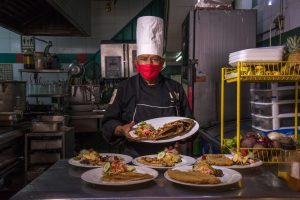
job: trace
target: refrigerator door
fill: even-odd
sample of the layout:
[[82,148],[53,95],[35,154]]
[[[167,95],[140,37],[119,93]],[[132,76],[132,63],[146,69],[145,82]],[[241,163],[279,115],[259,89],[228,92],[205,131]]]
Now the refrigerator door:
[[137,54],[137,48],[136,44],[128,44],[128,58],[129,56],[128,60],[129,70],[129,75],[130,77],[136,75],[138,73],[136,69],[135,64],[134,62]]
[[[193,24],[189,28],[190,35],[194,36],[189,38],[189,58],[193,58],[198,60],[198,64],[196,67],[196,76],[199,71],[206,73],[206,82],[197,82],[193,85],[194,87],[193,93],[194,99],[193,105],[194,115],[198,122],[203,125],[207,125],[220,119],[220,92],[221,70],[221,66],[228,66],[228,59],[229,53],[244,49],[256,47],[256,10],[197,10],[191,12],[190,20],[193,20]],[[236,84],[226,84],[225,89],[225,120],[231,120],[236,118]],[[242,118],[246,118],[250,117],[250,103],[249,84],[242,84],[241,111]]]
[[118,78],[127,77],[128,72],[127,71],[128,66],[127,66],[126,45],[127,44],[101,44],[100,48],[101,50],[101,77],[104,78]]

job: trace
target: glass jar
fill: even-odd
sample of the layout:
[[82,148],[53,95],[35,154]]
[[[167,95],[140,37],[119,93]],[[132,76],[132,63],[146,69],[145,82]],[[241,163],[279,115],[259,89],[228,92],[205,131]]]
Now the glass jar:
[[288,183],[289,187],[297,191],[300,191],[300,151],[298,150],[293,156],[291,160],[290,167],[288,175]]

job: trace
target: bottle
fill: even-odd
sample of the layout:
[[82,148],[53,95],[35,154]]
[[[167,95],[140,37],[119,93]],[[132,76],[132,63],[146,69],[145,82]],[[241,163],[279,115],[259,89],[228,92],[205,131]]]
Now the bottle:
[[292,159],[296,151],[296,147],[297,146],[293,145],[284,144],[282,145],[283,149],[280,156],[278,166],[278,177],[279,177],[287,181],[288,181],[289,172]]

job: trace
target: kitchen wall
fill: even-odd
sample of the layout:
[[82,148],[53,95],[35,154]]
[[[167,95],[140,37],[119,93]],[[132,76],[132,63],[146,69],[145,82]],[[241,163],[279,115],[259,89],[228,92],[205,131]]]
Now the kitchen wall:
[[[252,8],[257,9],[258,13],[257,20],[257,26],[258,42],[261,41],[258,45],[269,45],[268,40],[270,37],[269,29],[274,27],[273,21],[281,12],[280,2],[282,2],[283,13],[284,17],[284,27],[283,32],[285,33],[282,39],[282,43],[284,43],[287,36],[296,34],[300,35],[300,11],[299,13],[300,7],[300,0],[255,0],[251,2],[248,0],[236,0],[236,8],[243,9],[248,9]],[[271,36],[272,38],[280,33],[273,29]],[[277,40],[271,45],[278,45]]]
[[197,0],[169,0],[169,17],[168,30],[168,34],[167,38],[168,38],[166,51],[170,52],[174,52],[181,51],[181,34],[182,24],[185,18],[190,10],[194,9],[195,5],[197,2]]

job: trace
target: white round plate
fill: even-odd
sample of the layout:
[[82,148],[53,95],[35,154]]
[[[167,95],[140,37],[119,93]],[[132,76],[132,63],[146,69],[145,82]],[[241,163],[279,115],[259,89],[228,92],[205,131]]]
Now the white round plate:
[[[68,161],[69,164],[77,167],[94,168],[101,167],[102,165],[99,166],[95,165],[97,166],[85,164],[80,163],[80,161],[79,160],[75,160],[72,158],[71,157]],[[122,154],[108,153],[100,153],[101,155],[106,156],[116,156],[122,158],[123,158],[124,162],[125,163],[129,163],[131,162],[133,158],[130,156]]]
[[[264,163],[260,160],[256,160],[256,162],[248,165],[240,165],[224,166],[217,166],[213,165],[213,167],[223,167],[233,169],[244,169],[257,167],[262,165]],[[230,154],[226,154],[224,155],[230,159],[234,158],[232,157],[234,156]],[[202,160],[202,156],[197,159],[198,160]]]
[[[171,178],[167,173],[167,170],[164,174],[165,178],[170,181],[178,184],[190,186],[203,187],[217,187],[221,186],[230,185],[238,182],[242,179],[242,175],[238,172],[234,170],[222,167],[213,167],[216,169],[221,169],[223,172],[224,176],[222,177],[218,177],[221,181],[221,183],[217,184],[196,184],[188,183],[176,180]],[[181,167],[176,167],[171,170],[189,171],[192,170],[192,166],[179,166]]]
[[[188,132],[183,135],[180,135],[169,139],[153,140],[140,140],[140,142],[149,143],[166,143],[173,142],[177,141],[182,140],[191,136],[198,131],[199,127],[199,126],[198,122],[194,120],[195,124],[193,128]],[[185,119],[189,119],[190,118],[180,117],[163,117],[159,118],[156,118],[144,121],[149,124],[150,124],[156,129],[160,128],[161,127],[166,123],[172,122],[173,121]],[[138,137],[134,134],[134,130],[133,130],[129,132],[129,133],[132,138],[136,138]],[[137,124],[132,128],[134,129],[136,128],[138,124]]]
[[158,172],[155,170],[150,168],[138,166],[134,166],[137,172],[142,173],[147,173],[153,176],[153,178],[149,179],[140,180],[134,181],[113,182],[102,181],[102,178],[103,168],[98,168],[90,170],[86,172],[81,175],[81,179],[86,182],[89,183],[100,185],[113,186],[119,186],[132,185],[146,182],[150,181],[154,179],[158,176]]
[[[132,163],[138,166],[142,166],[151,168],[156,169],[165,169],[174,168],[172,167],[168,167],[149,165],[143,164],[139,162],[138,163],[138,159],[139,159],[143,157],[149,157],[154,158],[152,157],[157,157],[157,154],[153,154],[155,155],[147,155],[138,157],[134,159],[133,159]],[[194,164],[196,160],[193,158],[188,156],[182,155],[181,156],[182,162],[176,164],[174,167],[186,165],[190,165]]]

